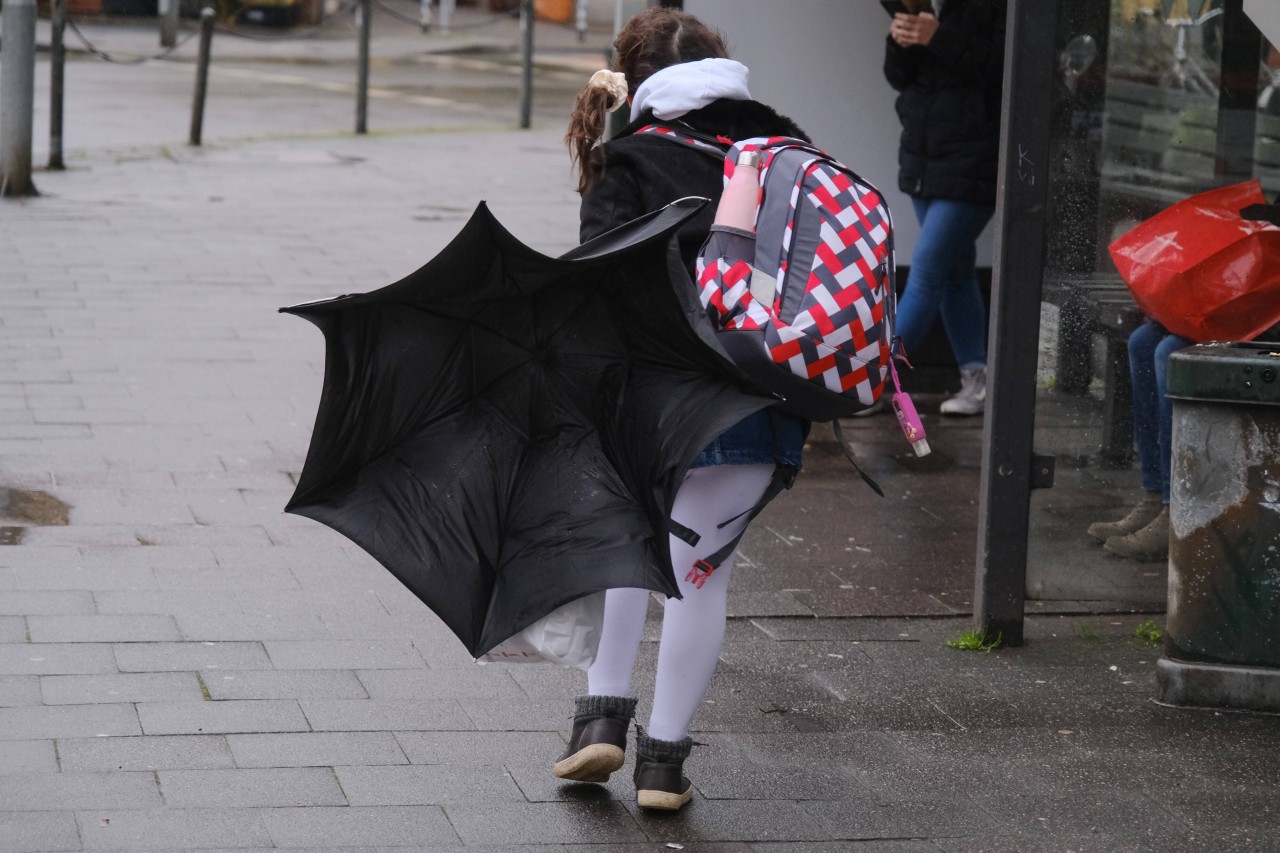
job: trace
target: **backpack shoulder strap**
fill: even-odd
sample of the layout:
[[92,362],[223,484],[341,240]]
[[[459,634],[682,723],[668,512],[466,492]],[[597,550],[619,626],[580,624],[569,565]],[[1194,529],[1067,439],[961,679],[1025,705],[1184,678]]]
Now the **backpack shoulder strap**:
[[[742,513],[717,525],[722,528],[745,515],[748,524],[783,490],[791,488],[799,471],[798,467],[776,463],[770,482],[756,504]],[[711,574],[733,553],[746,531],[748,525],[744,525],[743,530],[729,542],[713,553],[696,561],[684,579],[700,589]]]
[[632,135],[655,135],[681,145],[701,152],[722,161],[733,141],[724,138],[708,136],[683,125],[673,127],[655,124],[649,124],[639,129]]

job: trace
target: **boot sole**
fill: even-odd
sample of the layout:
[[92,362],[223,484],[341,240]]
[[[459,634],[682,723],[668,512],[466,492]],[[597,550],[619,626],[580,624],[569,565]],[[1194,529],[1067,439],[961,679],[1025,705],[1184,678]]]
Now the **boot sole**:
[[1105,546],[1107,541],[1114,538],[1122,538],[1140,530],[1141,527],[1134,529],[1122,529],[1103,535],[1101,532],[1087,531],[1088,535]]
[[637,803],[639,807],[643,808],[674,811],[680,809],[692,799],[692,785],[684,793],[673,793],[665,791],[651,790],[637,790]]
[[1091,524],[1086,531],[1088,535],[1105,545],[1106,541],[1114,537],[1123,537],[1137,532],[1155,520],[1159,513],[1158,512],[1148,517],[1140,517],[1138,521],[1125,524],[1118,522],[1102,522]]
[[1102,530],[1087,529],[1087,534],[1100,543],[1104,544],[1109,539],[1115,536],[1123,536],[1136,531],[1122,528]]
[[611,773],[621,768],[624,762],[624,750],[612,744],[597,743],[585,746],[572,755],[557,762],[553,767],[553,773],[555,777],[574,781],[602,783],[607,781]]
[[1152,563],[1166,562],[1168,559],[1168,553],[1126,553],[1103,547],[1104,549],[1112,558],[1125,559],[1135,562]]

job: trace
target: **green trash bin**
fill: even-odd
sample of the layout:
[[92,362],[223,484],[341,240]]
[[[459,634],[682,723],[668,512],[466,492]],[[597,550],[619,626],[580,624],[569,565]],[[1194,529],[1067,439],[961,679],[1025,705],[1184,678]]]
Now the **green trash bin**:
[[1280,344],[1262,343],[1199,344],[1174,353],[1169,360],[1168,391],[1173,403],[1168,610],[1163,657],[1158,662],[1158,701],[1171,705],[1280,711]]

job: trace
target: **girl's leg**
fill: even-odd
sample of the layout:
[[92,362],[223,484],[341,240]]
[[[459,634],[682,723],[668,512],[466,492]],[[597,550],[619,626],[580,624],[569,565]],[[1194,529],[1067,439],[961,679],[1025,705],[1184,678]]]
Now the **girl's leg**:
[[1161,492],[1160,435],[1160,392],[1157,387],[1157,350],[1167,334],[1163,327],[1153,321],[1148,321],[1133,332],[1128,340],[1128,349],[1132,390],[1133,433],[1138,453],[1142,487],[1145,492]]
[[1169,357],[1174,351],[1192,345],[1192,341],[1173,334],[1167,334],[1155,348],[1153,360],[1155,392],[1157,396],[1158,413],[1157,446],[1159,457],[1158,465],[1163,504],[1169,505],[1170,501],[1172,408],[1172,402],[1167,395],[1167,376]]
[[[1140,435],[1139,448],[1146,448],[1142,454],[1143,484],[1149,496],[1158,495],[1161,511],[1148,524],[1128,534],[1107,540],[1103,548],[1119,556],[1144,560],[1164,560],[1168,558],[1171,455],[1172,405],[1166,394],[1167,367],[1170,353],[1192,343],[1155,325],[1155,332],[1148,331],[1144,337],[1139,335],[1149,327],[1144,325],[1130,338],[1132,354],[1134,338],[1138,338],[1140,344],[1154,342],[1143,369],[1144,396],[1146,407],[1143,425],[1137,422],[1137,390],[1135,386],[1135,434]],[[1154,488],[1148,487],[1148,476],[1154,476]],[[1140,347],[1140,354],[1148,354]]]
[[[958,347],[957,360],[963,366],[966,361],[978,366],[986,362],[986,311],[972,266],[976,258],[975,242],[994,212],[994,207],[941,199],[912,199],[922,231],[912,254],[909,279],[898,308],[896,333],[901,338],[908,357],[922,342],[942,311],[954,349]],[[960,273],[967,265],[969,274]]]
[[588,670],[588,695],[576,697],[574,721],[567,748],[553,766],[553,774],[558,778],[584,782],[606,782],[611,774],[623,765],[628,731],[635,713],[636,701],[629,691],[632,673],[642,634],[649,593],[646,589],[623,588],[606,591],[604,620],[596,659]]
[[1159,498],[1161,490],[1161,472],[1158,441],[1159,430],[1155,364],[1157,348],[1168,333],[1154,321],[1149,321],[1131,333],[1128,343],[1132,392],[1133,431],[1138,452],[1143,496],[1122,519],[1111,521],[1099,521],[1090,525],[1087,532],[1111,551],[1113,542],[1118,538],[1129,540],[1158,518],[1163,508]]
[[747,525],[746,519],[741,517],[720,530],[717,525],[752,508],[768,485],[775,467],[771,465],[723,465],[694,469],[679,489],[672,516],[702,536],[694,548],[672,537],[671,542],[672,561],[683,598],[666,601],[652,711],[647,733],[652,739],[677,743],[687,737],[692,719],[703,699],[717,664],[725,630],[728,587],[735,557],[731,556],[707,578],[700,588],[684,579],[695,561],[719,549]]
[[628,697],[632,695],[630,686],[635,662],[642,638],[650,592],[637,588],[617,588],[606,591],[604,619],[596,659],[587,671],[589,696]]

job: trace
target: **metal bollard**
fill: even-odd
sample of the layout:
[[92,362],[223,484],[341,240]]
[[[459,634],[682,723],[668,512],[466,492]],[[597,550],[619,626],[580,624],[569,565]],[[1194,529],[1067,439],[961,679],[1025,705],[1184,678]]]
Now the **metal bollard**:
[[206,96],[211,47],[215,16],[214,10],[206,5],[201,12],[201,23],[195,94],[190,133],[190,145],[201,146],[203,115]]
[[367,134],[367,119],[372,8],[371,0],[360,0],[357,9],[359,28],[357,97],[355,134]]
[[172,47],[176,45],[177,39],[180,0],[158,0],[158,14],[160,30],[160,46],[165,47]]
[[13,197],[38,195],[32,180],[32,149],[37,8],[35,0],[6,0],[0,12],[0,19],[3,23],[4,45],[0,55],[0,196]]
[[520,91],[520,115],[519,128],[524,129],[531,128],[531,115],[533,90],[532,77],[534,9],[534,0],[521,0],[520,11],[520,24],[522,40],[522,67]]
[[66,0],[52,0],[50,11],[51,34],[50,53],[50,147],[48,170],[65,170],[63,151],[63,130],[65,79],[65,8]]

